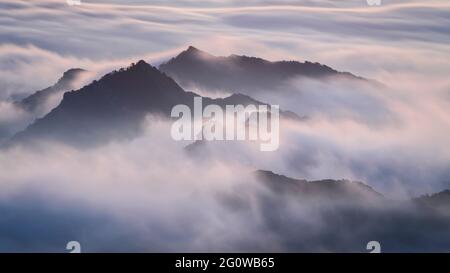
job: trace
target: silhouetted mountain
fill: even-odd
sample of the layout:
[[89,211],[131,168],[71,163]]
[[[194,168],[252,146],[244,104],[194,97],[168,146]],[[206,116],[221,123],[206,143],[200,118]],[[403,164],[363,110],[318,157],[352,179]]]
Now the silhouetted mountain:
[[384,198],[381,194],[377,192],[367,185],[361,182],[357,182],[346,180],[335,180],[329,179],[325,180],[311,181],[295,179],[282,175],[276,174],[270,171],[258,170],[256,173],[257,178],[273,191],[280,194],[285,194],[294,195],[300,198],[301,197],[315,198],[319,197],[331,200],[333,199],[356,200],[364,201],[362,200]]
[[[276,232],[277,236],[281,237],[288,251],[321,251],[325,250],[330,251],[366,251],[365,247],[367,242],[375,240],[381,243],[382,252],[415,251],[423,252],[434,251],[448,251],[450,220],[448,209],[439,209],[442,203],[448,204],[448,190],[425,198],[419,203],[416,199],[397,201],[384,197],[366,185],[359,182],[351,182],[344,180],[326,180],[309,182],[305,180],[294,179],[267,171],[256,171],[257,180],[265,186],[258,196],[251,199],[252,206],[257,206],[260,213],[260,226]],[[246,199],[228,198],[235,203]]]
[[133,137],[140,129],[140,125],[147,113],[154,113],[169,116],[173,105],[181,103],[185,104],[191,101],[192,94],[187,93],[170,78],[142,60],[127,68],[107,74],[100,79],[78,90],[65,93],[61,104],[43,118],[38,120],[23,132],[16,135],[14,141],[30,140],[42,137],[58,140],[68,143],[93,145],[100,141],[106,142],[111,139]]
[[[13,138],[12,142],[27,141],[44,138],[57,140],[72,144],[93,145],[115,139],[132,138],[140,133],[142,123],[146,115],[150,113],[169,118],[173,105],[182,104],[192,107],[196,94],[192,92],[185,92],[176,82],[156,68],[141,60],[127,68],[107,74],[100,79],[78,90],[65,93],[61,104],[44,117],[37,120],[24,131],[18,134]],[[237,94],[221,99],[203,98],[203,105],[216,104],[223,107],[228,104],[241,104],[245,106],[249,104],[264,104],[244,95]],[[295,114],[286,113],[286,117],[292,118]],[[281,110],[280,115],[285,115]]]
[[[257,179],[263,183],[275,193],[283,195],[289,195],[300,198],[324,198],[328,200],[338,199],[367,202],[370,200],[385,203],[393,203],[393,200],[389,200],[369,186],[361,182],[345,180],[336,180],[330,179],[313,181],[309,181],[302,179],[296,179],[264,170],[259,170],[255,172]],[[445,190],[441,192],[429,195],[425,195],[403,201],[411,205],[416,205],[418,209],[435,209],[450,214],[450,190]]]
[[450,190],[445,190],[438,193],[433,194],[429,195],[425,195],[414,199],[412,200],[418,204],[428,207],[430,207],[444,211],[450,214]]
[[67,70],[59,80],[54,85],[44,89],[36,92],[20,101],[15,104],[19,106],[28,111],[33,112],[39,111],[42,108],[46,108],[49,101],[55,96],[60,95],[62,98],[62,94],[73,89],[77,88],[76,81],[84,74],[88,71],[79,68],[75,68]]
[[339,72],[325,65],[310,62],[284,61],[271,62],[260,58],[234,55],[223,57],[214,56],[190,46],[189,48],[170,60],[166,63],[160,65],[159,69],[169,75],[185,88],[193,88],[197,87],[213,91],[217,90],[249,94],[263,90],[277,89],[288,80],[295,77],[325,78],[330,76],[347,78],[359,80],[364,80],[347,72]]
[[[236,93],[224,98],[220,98],[212,99],[207,97],[203,97],[203,105],[215,104],[221,106],[224,110],[227,105],[242,105],[245,107],[249,105],[253,105],[258,106],[263,105],[267,106],[270,113],[270,104],[262,102],[244,94]],[[291,111],[284,111],[280,109],[279,113],[281,118],[289,119],[294,120],[300,121],[305,119],[307,117],[300,117],[295,113]],[[188,92],[196,96],[200,96],[195,93]]]

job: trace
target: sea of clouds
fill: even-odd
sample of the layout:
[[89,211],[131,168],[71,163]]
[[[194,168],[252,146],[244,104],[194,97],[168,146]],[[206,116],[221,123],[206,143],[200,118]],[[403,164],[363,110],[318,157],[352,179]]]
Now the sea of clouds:
[[[317,61],[383,83],[382,87],[342,80],[323,81],[294,79],[279,87],[282,97],[264,89],[256,98],[309,118],[302,122],[283,122],[280,150],[263,154],[249,143],[210,143],[196,156],[188,154],[184,148],[188,143],[172,141],[169,122],[151,117],[144,123],[146,133],[133,141],[111,143],[89,150],[81,150],[58,143],[44,143],[37,148],[17,147],[0,151],[0,251],[64,251],[67,241],[78,240],[86,251],[277,251],[293,250],[340,251],[364,251],[366,241],[383,238],[393,250],[448,250],[447,221],[431,219],[428,223],[440,227],[428,232],[424,219],[414,215],[414,209],[401,207],[398,218],[412,216],[404,222],[364,216],[387,209],[378,204],[356,218],[349,218],[326,202],[316,206],[299,203],[292,197],[279,198],[262,186],[252,174],[255,169],[265,169],[290,176],[312,180],[330,178],[360,180],[389,197],[398,200],[450,188],[450,118],[450,62],[449,31],[450,5],[445,1],[396,1],[378,8],[369,7],[362,1],[322,1],[282,2],[252,1],[245,5],[230,1],[175,1],[170,5],[160,2],[85,1],[79,6],[69,6],[63,1],[4,1],[0,5],[0,139],[23,129],[36,118],[16,107],[12,101],[54,84],[68,68],[80,67],[93,72],[92,79],[143,58],[156,66],[192,44],[215,55],[244,54],[274,60],[284,59]],[[417,239],[405,245],[401,232]]]

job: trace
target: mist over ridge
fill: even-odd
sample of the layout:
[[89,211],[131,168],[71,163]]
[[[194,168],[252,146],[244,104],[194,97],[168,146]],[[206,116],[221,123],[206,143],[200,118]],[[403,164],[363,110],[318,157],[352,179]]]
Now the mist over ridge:
[[[448,252],[450,248],[450,153],[448,136],[450,132],[450,32],[448,28],[450,5],[447,1],[402,0],[386,1],[379,7],[371,7],[364,1],[211,1],[121,1],[117,0],[83,1],[75,7],[58,0],[3,0],[0,6],[0,196],[0,252],[67,252],[65,246],[68,241],[79,241],[84,252],[367,252],[366,243],[375,240],[381,243],[383,252]],[[201,97],[203,108],[214,105],[225,111],[227,105],[280,105],[279,148],[270,152],[260,152],[261,140],[223,141],[176,140],[170,135],[176,118],[170,115],[175,105],[184,105],[193,112],[195,97]],[[213,119],[200,116],[202,130]],[[249,116],[244,123],[245,129],[251,126]]]

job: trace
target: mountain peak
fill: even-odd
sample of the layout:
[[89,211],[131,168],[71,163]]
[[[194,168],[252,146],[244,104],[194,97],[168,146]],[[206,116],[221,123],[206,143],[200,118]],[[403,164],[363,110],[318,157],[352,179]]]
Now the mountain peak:
[[144,67],[151,66],[151,65],[146,62],[145,61],[141,59],[141,60],[138,61],[138,62],[134,65],[139,67],[140,66]]
[[103,76],[99,81],[106,79],[110,79],[119,77],[126,77],[125,75],[131,76],[134,75],[134,77],[142,78],[147,76],[156,77],[162,76],[165,77],[158,69],[150,64],[143,60],[139,60],[139,61],[131,63],[129,66],[120,68],[121,69],[115,70]]
[[189,46],[186,50],[182,51],[175,59],[182,58],[180,59],[191,58],[195,58],[205,56],[211,56],[210,54],[197,48],[193,46]]
[[193,46],[189,46],[187,50],[185,51],[190,52],[200,52],[200,50]]
[[74,75],[75,75],[82,72],[86,72],[86,70],[81,68],[73,68],[69,69],[63,73],[63,77]]
[[278,90],[289,80],[300,77],[305,77],[319,79],[325,79],[331,76],[336,76],[348,79],[357,80],[363,79],[346,72],[340,72],[329,67],[318,63],[291,61],[270,61],[259,57],[241,56],[234,54],[227,57],[223,56],[215,56],[189,45],[188,49],[182,52],[178,55],[167,62],[160,65],[159,69],[174,79],[186,89],[201,88],[207,90],[220,90],[231,93],[238,92],[247,95],[254,96],[254,94],[269,90]]
[[63,93],[74,89],[78,86],[78,80],[83,74],[89,71],[79,68],[71,68],[63,73],[63,74],[54,85],[41,90],[35,92],[20,101],[16,102],[16,106],[17,105],[28,111],[33,112],[38,112],[41,114],[47,111],[48,104],[52,102],[52,99],[55,100],[55,95],[61,94],[61,97]]
[[141,59],[137,62],[136,63],[132,63],[127,69],[128,70],[138,70],[143,71],[151,69],[157,69],[152,66],[152,65]]
[[75,79],[77,77],[82,73],[86,72],[88,71],[80,68],[71,68],[64,72],[62,77],[58,80],[59,82],[64,81],[71,81]]

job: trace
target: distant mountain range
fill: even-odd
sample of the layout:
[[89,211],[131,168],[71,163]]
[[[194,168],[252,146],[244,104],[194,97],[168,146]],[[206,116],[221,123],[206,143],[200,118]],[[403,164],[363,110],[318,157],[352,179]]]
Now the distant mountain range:
[[[196,93],[184,90],[172,77],[185,84],[196,83],[208,88],[227,89],[235,91],[229,97],[215,99],[203,96],[203,105],[216,104],[220,106],[241,104],[245,106],[251,104],[259,105],[269,103],[261,102],[252,98],[249,93],[256,92],[258,87],[268,87],[279,84],[286,79],[299,76],[319,78],[331,76],[342,77],[358,80],[365,80],[349,73],[336,71],[329,67],[315,63],[284,62],[271,62],[257,58],[243,56],[215,57],[192,47],[158,68],[154,67],[142,60],[128,67],[109,73],[78,90],[72,90],[75,79],[87,71],[80,69],[68,70],[54,86],[37,92],[16,104],[28,111],[36,111],[52,96],[64,93],[62,100],[59,105],[12,138],[8,145],[14,145],[20,143],[32,143],[36,140],[50,140],[83,147],[88,147],[106,143],[112,140],[131,139],[141,134],[142,123],[148,114],[158,115],[169,119],[173,105],[182,104],[192,106]],[[281,197],[289,196],[299,200],[308,200],[312,198],[345,202],[356,202],[362,206],[371,202],[390,205],[394,207],[398,205],[363,183],[344,180],[331,180],[309,181],[290,178],[267,171],[258,171],[255,176],[268,189]],[[436,223],[450,224],[442,215],[446,215],[450,206],[450,191],[445,191],[429,196],[424,196],[403,202],[401,206],[414,206],[419,212],[411,220],[433,230],[433,226],[428,226],[422,222],[430,219]],[[379,215],[370,210],[366,216],[374,224],[381,221],[394,225],[393,230],[404,224],[390,220],[398,216],[394,210]],[[338,226],[343,223],[351,228],[353,214],[358,212],[352,211],[342,217],[349,217],[347,223],[334,218],[332,224]],[[296,113],[281,111],[281,117],[300,120]],[[273,208],[281,205],[283,198],[272,204],[268,199]],[[196,149],[201,143],[196,142],[189,149]],[[420,213],[432,210],[431,214]],[[279,226],[283,228],[290,225]]]
[[[363,183],[344,180],[329,180],[311,181],[295,179],[267,171],[255,171],[255,177],[267,191],[262,190],[258,197],[253,199],[261,209],[261,225],[276,231],[277,235],[286,239],[287,250],[298,251],[309,251],[313,249],[320,252],[322,247],[330,251],[346,251],[346,249],[354,249],[358,251],[366,251],[365,244],[374,240],[380,242],[382,247],[382,252],[390,251],[399,252],[409,251],[422,252],[448,251],[449,240],[448,231],[450,227],[450,191],[444,191],[434,194],[406,200],[392,200],[382,195]],[[233,201],[238,203],[239,199]]]
[[[256,100],[249,96],[252,90],[278,85],[288,78],[302,76],[320,78],[331,76],[350,78],[360,80],[362,79],[346,72],[339,72],[327,66],[316,63],[287,61],[271,62],[259,58],[233,55],[228,57],[216,57],[191,46],[189,48],[157,69],[141,60],[127,68],[112,72],[84,87],[74,92],[76,80],[88,71],[77,68],[66,71],[55,85],[34,93],[16,104],[26,110],[35,113],[39,118],[24,131],[17,134],[10,143],[20,142],[43,137],[75,144],[91,144],[104,142],[116,138],[132,138],[138,134],[142,120],[148,113],[160,114],[168,118],[173,105],[184,104],[191,106],[195,93],[186,91],[177,84],[191,82],[207,88],[232,90],[233,95],[222,99],[203,98],[204,105],[213,104],[224,106],[228,104],[256,105],[267,104]],[[293,112],[281,111],[282,118],[302,119]],[[46,112],[52,103],[58,106],[49,113]]]
[[[92,146],[115,139],[126,139],[135,137],[139,134],[142,122],[147,114],[154,114],[169,118],[173,105],[182,104],[192,107],[196,94],[192,92],[186,92],[171,78],[146,62],[142,60],[127,68],[112,72],[78,90],[65,93],[61,103],[47,115],[37,120],[24,131],[19,133],[13,138],[12,143],[24,143],[44,138],[71,144]],[[234,94],[225,98],[212,99],[207,97],[203,97],[203,105],[215,104],[222,106],[240,104],[246,106],[250,104],[260,105],[265,103],[255,100],[248,96],[240,94]],[[51,87],[32,96],[21,102],[24,107],[34,108],[44,99],[62,88]],[[300,119],[295,113],[282,111],[280,115],[287,118]],[[62,80],[55,86],[60,87],[67,81]]]
[[[273,192],[282,195],[290,195],[300,199],[317,198],[324,198],[327,200],[342,200],[348,202],[363,202],[374,201],[386,204],[393,202],[369,186],[361,182],[345,180],[336,180],[330,179],[314,181],[309,181],[302,179],[296,179],[292,178],[265,170],[256,170],[255,177],[268,188]],[[446,190],[429,195],[425,195],[403,201],[419,207],[422,209],[433,209],[450,215],[450,190]]]
[[440,192],[429,195],[424,195],[413,199],[414,202],[421,205],[422,206],[434,208],[444,212],[450,214],[450,190],[445,190]]
[[288,80],[299,77],[306,77],[324,80],[330,77],[348,79],[362,81],[367,81],[348,72],[340,72],[322,64],[309,62],[285,61],[272,62],[261,58],[244,56],[233,55],[226,57],[220,57],[209,54],[194,47],[190,46],[189,48],[167,62],[160,65],[159,69],[171,77],[186,89],[196,88],[214,91],[222,91],[234,93],[238,92],[249,95],[268,90],[277,90]]
[[[142,60],[127,67],[111,72],[79,89],[77,85],[78,79],[89,73],[81,68],[67,70],[55,85],[34,93],[15,104],[39,118],[21,132],[17,133],[5,146],[10,147],[18,144],[33,145],[37,141],[61,142],[79,148],[89,148],[117,140],[121,141],[135,138],[142,133],[143,122],[149,113],[168,119],[174,105],[183,104],[191,107],[197,94],[187,90],[200,90],[217,91],[232,94],[222,98],[202,97],[203,106],[215,104],[223,108],[227,105],[269,105],[271,101],[263,102],[258,100],[260,91],[281,90],[277,88],[291,79],[302,77],[324,80],[337,78],[355,81],[369,81],[346,72],[340,72],[319,63],[287,61],[272,62],[259,58],[233,55],[226,57],[216,57],[192,47],[156,68]],[[238,210],[244,215],[256,215],[258,230],[269,236],[276,236],[285,251],[344,251],[350,249],[366,251],[365,244],[376,239],[387,249],[394,251],[447,251],[450,240],[447,235],[450,228],[450,190],[404,200],[392,200],[362,182],[329,179],[313,181],[292,178],[266,170],[259,170],[253,173],[253,177],[258,186],[249,188],[251,193],[246,192],[246,187],[219,193],[216,200],[227,208]],[[202,159],[210,160],[218,144],[214,142],[196,141],[186,147],[185,151],[196,164],[202,164]],[[280,111],[282,119],[302,121],[303,117],[288,111]],[[226,143],[217,150],[226,151],[230,144]],[[223,152],[221,160],[228,160]],[[239,173],[233,175],[240,177]]]
[[64,93],[78,88],[76,83],[82,76],[88,73],[86,70],[78,68],[74,68],[66,71],[63,75],[54,85],[49,87],[33,93],[29,96],[16,103],[16,105],[30,112],[36,112],[41,113],[46,110],[42,108],[46,108],[53,98],[56,104],[55,106],[59,103]]
[[71,144],[94,145],[116,138],[132,137],[136,135],[140,125],[146,114],[151,113],[169,115],[173,105],[181,103],[188,103],[193,95],[186,92],[170,78],[145,62],[140,61],[127,68],[112,72],[84,87],[75,91],[66,92],[60,104],[43,118],[37,120],[24,131],[16,135],[12,142],[20,141],[20,142],[42,138],[60,141]]
[[270,171],[258,170],[255,174],[257,178],[273,191],[282,194],[287,194],[294,195],[300,198],[313,198],[320,197],[330,199],[343,199],[347,201],[354,200],[363,201],[369,199],[376,199],[383,198],[383,196],[362,182],[354,182],[346,180],[333,180],[329,179],[327,180],[311,181],[295,179],[282,175],[276,174]]
[[60,103],[64,93],[71,90],[78,89],[83,80],[86,80],[89,73],[82,69],[75,68],[67,70],[57,82],[53,85],[44,89],[32,93],[27,97],[10,97],[11,101],[7,100],[6,105],[10,105],[15,114],[13,119],[4,119],[0,118],[0,147],[18,132],[22,130],[37,118],[42,117],[55,107]]
[[[142,120],[148,113],[159,114],[168,118],[173,106],[179,104],[192,105],[195,93],[186,91],[177,84],[191,82],[209,88],[225,89],[233,91],[231,96],[221,99],[202,98],[204,105],[213,104],[224,106],[228,104],[257,104],[270,104],[255,100],[249,94],[258,89],[279,85],[286,79],[301,76],[319,78],[325,78],[329,76],[343,77],[359,80],[363,79],[346,72],[339,72],[327,66],[316,63],[288,61],[270,62],[259,58],[233,55],[228,57],[216,57],[190,46],[189,48],[157,69],[142,60],[125,69],[114,71],[78,90],[73,90],[75,80],[86,71],[82,69],[72,69],[67,71],[55,85],[37,92],[16,104],[29,111],[38,111],[53,97],[65,93],[60,104],[49,113],[32,124],[24,131],[19,133],[13,138],[12,143],[38,139],[43,137],[75,144],[91,145],[117,138],[132,138],[138,134]],[[281,111],[282,118],[302,119],[292,112]]]

